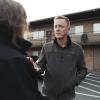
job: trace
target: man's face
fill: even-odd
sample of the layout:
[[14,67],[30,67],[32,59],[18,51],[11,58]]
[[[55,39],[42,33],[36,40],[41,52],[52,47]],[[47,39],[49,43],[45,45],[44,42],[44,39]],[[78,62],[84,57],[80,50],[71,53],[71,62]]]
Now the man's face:
[[65,37],[69,31],[69,28],[67,24],[65,19],[55,19],[54,22],[54,34],[57,39],[61,39]]

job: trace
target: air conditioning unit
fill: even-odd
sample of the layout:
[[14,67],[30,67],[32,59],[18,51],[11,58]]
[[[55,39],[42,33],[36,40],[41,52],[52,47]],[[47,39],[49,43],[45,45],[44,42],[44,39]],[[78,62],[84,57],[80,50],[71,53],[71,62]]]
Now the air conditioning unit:
[[88,40],[88,35],[85,33],[81,35],[81,41],[82,43],[86,43]]

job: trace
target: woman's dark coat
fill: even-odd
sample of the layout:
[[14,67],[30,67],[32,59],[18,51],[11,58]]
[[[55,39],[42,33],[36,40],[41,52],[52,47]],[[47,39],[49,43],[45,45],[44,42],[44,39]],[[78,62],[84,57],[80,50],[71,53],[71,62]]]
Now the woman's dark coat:
[[24,55],[19,51],[11,45],[9,45],[9,43],[7,41],[0,39],[0,100],[44,100],[42,96],[38,90],[36,84],[36,74],[37,74],[35,70],[34,71],[33,66],[30,61],[28,61]]

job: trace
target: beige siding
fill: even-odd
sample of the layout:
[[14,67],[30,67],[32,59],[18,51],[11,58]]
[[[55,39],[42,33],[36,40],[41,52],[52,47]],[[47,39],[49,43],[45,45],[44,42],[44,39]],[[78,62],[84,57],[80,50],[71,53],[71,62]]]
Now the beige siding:
[[86,66],[87,67],[89,71],[93,71],[93,47],[84,47],[84,52],[85,56]]
[[94,71],[100,71],[100,46],[96,46],[94,49]]

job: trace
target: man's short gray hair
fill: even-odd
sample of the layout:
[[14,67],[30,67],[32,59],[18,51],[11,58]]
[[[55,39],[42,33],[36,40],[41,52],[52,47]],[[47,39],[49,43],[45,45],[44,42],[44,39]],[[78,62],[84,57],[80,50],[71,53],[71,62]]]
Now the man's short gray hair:
[[69,28],[70,28],[70,21],[68,17],[62,16],[57,16],[53,18],[55,19],[53,20],[60,19],[65,19],[66,22]]

